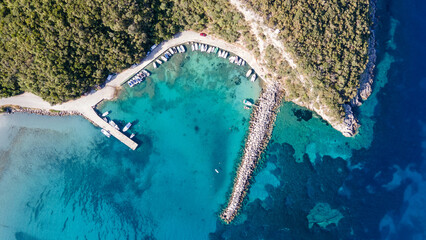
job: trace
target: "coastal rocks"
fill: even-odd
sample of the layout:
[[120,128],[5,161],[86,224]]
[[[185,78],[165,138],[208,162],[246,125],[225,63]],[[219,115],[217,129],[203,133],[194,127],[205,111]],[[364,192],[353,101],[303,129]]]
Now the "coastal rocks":
[[327,203],[317,203],[314,208],[310,210],[309,214],[307,217],[309,224],[310,225],[308,225],[310,229],[312,228],[314,224],[316,224],[322,228],[327,228],[327,226],[331,224],[335,224],[337,226],[339,222],[343,217],[343,216],[339,211],[335,209],[331,209],[330,205]]
[[250,122],[249,133],[246,139],[244,151],[234,182],[233,189],[226,208],[225,208],[220,216],[223,221],[228,224],[237,216],[242,205],[250,184],[250,181],[263,152],[266,148],[270,139],[276,118],[278,108],[281,104],[283,93],[280,89],[280,87],[277,82],[276,84],[268,84],[262,92],[258,101],[254,104]]
[[373,21],[373,25],[370,30],[370,37],[368,41],[368,60],[365,71],[361,74],[360,79],[360,85],[358,89],[357,95],[351,100],[351,106],[361,106],[363,101],[366,101],[372,92],[372,87],[374,74],[374,70],[377,56],[376,57],[376,52],[375,43],[376,43],[374,27],[375,23],[377,22],[375,18],[376,6],[376,0],[370,0],[370,16]]
[[349,104],[345,104],[343,105],[345,112],[345,117],[343,121],[340,125],[338,130],[342,132],[343,135],[347,137],[351,137],[355,135],[357,132],[360,125],[359,126],[358,121],[355,117],[351,107]]
[[76,115],[80,115],[82,114],[76,111],[50,111],[39,109],[27,108],[16,106],[8,107],[9,110],[10,108],[10,113],[20,112],[21,113],[27,113],[40,115],[53,116],[65,116]]
[[374,31],[371,31],[371,35],[369,40],[368,55],[368,60],[365,71],[361,74],[360,81],[360,86],[358,89],[357,95],[351,100],[351,105],[354,106],[358,106],[362,105],[362,102],[368,99],[372,92],[372,88],[373,80],[374,74],[373,76],[376,60],[375,38],[375,34]]

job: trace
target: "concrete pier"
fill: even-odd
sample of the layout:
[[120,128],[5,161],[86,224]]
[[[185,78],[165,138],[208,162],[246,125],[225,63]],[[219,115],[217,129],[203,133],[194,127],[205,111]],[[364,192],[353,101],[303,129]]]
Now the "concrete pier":
[[246,139],[245,147],[241,162],[238,169],[234,182],[233,189],[226,208],[225,208],[220,216],[225,223],[230,223],[237,215],[241,207],[247,192],[253,172],[254,171],[259,160],[270,139],[274,125],[278,108],[281,104],[283,93],[278,85],[279,84],[268,84],[261,94],[259,99],[253,107],[253,110],[250,122],[249,133]]
[[135,150],[138,146],[138,144],[120,131],[116,129],[101,118],[94,110],[95,109],[84,109],[86,110],[82,111],[82,115],[92,122],[94,124],[110,132],[110,134],[129,147],[130,149]]

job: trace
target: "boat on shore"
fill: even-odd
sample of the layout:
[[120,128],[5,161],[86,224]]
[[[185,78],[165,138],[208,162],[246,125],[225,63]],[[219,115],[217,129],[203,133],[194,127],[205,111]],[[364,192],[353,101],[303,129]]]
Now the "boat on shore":
[[122,131],[125,132],[133,125],[129,122],[129,123],[126,124]]
[[101,132],[106,136],[107,136],[109,139],[111,135],[108,130],[102,129],[101,128]]

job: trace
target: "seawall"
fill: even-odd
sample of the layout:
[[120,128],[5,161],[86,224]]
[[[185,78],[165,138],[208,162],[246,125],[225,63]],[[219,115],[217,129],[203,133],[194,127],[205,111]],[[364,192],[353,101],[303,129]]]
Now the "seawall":
[[284,94],[277,82],[274,84],[267,84],[263,90],[257,102],[253,107],[253,111],[251,117],[248,135],[246,139],[243,155],[234,180],[233,188],[226,207],[223,211],[220,216],[223,221],[228,224],[237,216],[248,190],[253,173],[256,168],[257,164],[271,137],[279,106],[280,106]]

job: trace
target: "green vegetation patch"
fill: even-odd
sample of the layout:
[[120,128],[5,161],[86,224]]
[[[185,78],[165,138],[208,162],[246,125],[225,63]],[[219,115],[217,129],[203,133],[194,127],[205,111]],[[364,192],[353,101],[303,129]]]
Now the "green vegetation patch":
[[[263,16],[265,21],[271,28],[280,30],[279,35],[287,49],[294,55],[299,67],[298,71],[308,77],[313,85],[304,87],[296,78],[284,79],[288,100],[301,99],[305,102],[314,102],[319,97],[320,105],[326,105],[331,109],[339,109],[343,111],[341,104],[348,102],[356,95],[360,77],[366,66],[367,58],[368,39],[370,34],[369,0],[332,0],[328,1],[308,0],[285,0],[281,1],[261,0],[248,0],[248,4],[258,13]],[[289,69],[285,65],[282,69]],[[313,91],[309,92],[311,87]]]
[[93,87],[102,84],[110,73],[118,72],[141,60],[152,45],[160,42],[185,29],[193,29],[198,30],[207,28],[231,42],[236,40],[239,36],[237,29],[241,28],[241,15],[232,13],[232,8],[226,0],[201,1],[197,0],[184,1],[178,0],[114,0],[110,1],[92,0],[6,0],[0,2],[0,97],[15,95],[27,91],[35,93],[51,103],[63,102],[80,96]]

